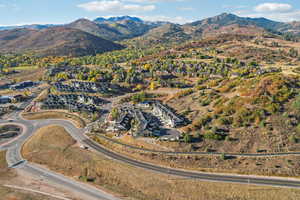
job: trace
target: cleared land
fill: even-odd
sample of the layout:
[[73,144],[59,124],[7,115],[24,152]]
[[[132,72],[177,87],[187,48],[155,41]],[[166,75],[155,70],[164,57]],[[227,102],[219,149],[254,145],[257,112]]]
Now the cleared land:
[[34,194],[29,192],[12,189],[4,186],[1,184],[6,184],[10,182],[10,180],[16,177],[17,175],[15,171],[11,169],[8,168],[5,157],[6,153],[5,151],[0,151],[0,200],[57,200],[54,198],[46,197],[46,196],[38,194]]
[[6,151],[0,151],[0,181],[5,181],[10,179],[17,176],[16,175],[16,174],[14,170],[8,168],[6,161]]
[[47,197],[43,195],[35,194],[30,193],[25,191],[17,191],[17,190],[2,186],[0,186],[0,199],[3,200],[56,200],[56,198]]
[[22,115],[25,119],[30,120],[49,119],[63,119],[72,121],[78,128],[83,128],[86,126],[86,122],[83,119],[76,115],[60,111],[41,111],[43,112],[39,112],[33,113],[35,112],[27,113],[23,113]]
[[20,72],[16,74],[8,75],[6,78],[9,80],[16,80],[18,82],[29,80],[35,81],[39,81],[43,77],[45,70],[44,68],[33,68],[31,69],[29,68],[25,70],[17,70]]
[[[151,172],[112,161],[103,156],[81,149],[76,145],[76,141],[66,132],[64,128],[57,126],[42,127],[24,146],[23,151],[24,157],[30,161],[49,167],[50,169],[66,175],[78,179],[123,195],[132,197],[136,199],[183,200],[192,200],[245,199],[253,199],[251,200],[265,199],[284,200],[300,198],[300,190],[285,189],[266,187],[260,187],[244,185],[204,182],[164,175]],[[50,156],[54,159],[49,159]]]

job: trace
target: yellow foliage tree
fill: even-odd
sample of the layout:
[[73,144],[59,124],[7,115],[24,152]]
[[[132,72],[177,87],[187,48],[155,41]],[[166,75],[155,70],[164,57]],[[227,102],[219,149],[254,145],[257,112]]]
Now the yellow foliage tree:
[[143,89],[143,85],[139,84],[135,87],[135,90],[139,91]]
[[156,88],[155,83],[153,82],[151,82],[149,87],[151,91],[152,90],[155,90]]
[[152,67],[151,64],[147,63],[148,64],[145,64],[143,68],[145,69],[143,70],[148,70],[148,72],[151,68]]

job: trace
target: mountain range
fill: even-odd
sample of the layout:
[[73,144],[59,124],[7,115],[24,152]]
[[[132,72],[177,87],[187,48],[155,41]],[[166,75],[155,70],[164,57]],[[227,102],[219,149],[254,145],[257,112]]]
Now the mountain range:
[[224,13],[217,16],[181,25],[168,22],[148,22],[136,17],[127,16],[106,18],[98,18],[92,21],[87,19],[79,19],[71,23],[62,25],[56,25],[52,24],[48,25],[30,25],[7,27],[0,27],[0,53],[7,53],[35,52],[42,56],[47,55],[76,56],[89,55],[125,48],[117,42],[124,40],[129,39],[145,44],[172,43],[172,42],[179,43],[191,40],[196,40],[204,37],[221,34],[241,34],[252,35],[279,34],[290,33],[300,37],[300,22],[295,22],[287,23],[274,21],[264,18],[256,18],[240,17],[233,14]]

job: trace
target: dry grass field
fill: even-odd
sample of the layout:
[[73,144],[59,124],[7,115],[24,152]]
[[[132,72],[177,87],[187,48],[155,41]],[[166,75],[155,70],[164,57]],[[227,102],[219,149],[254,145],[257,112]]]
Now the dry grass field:
[[15,177],[16,175],[15,171],[11,169],[8,168],[6,161],[6,151],[0,151],[0,181],[5,181]]
[[35,194],[29,192],[17,190],[6,187],[0,185],[0,200],[56,200],[56,198],[48,197],[43,195]]
[[86,126],[86,122],[83,119],[76,115],[60,111],[40,111],[42,112],[37,112],[23,113],[22,115],[25,119],[30,120],[49,119],[63,119],[72,121],[78,128],[83,128]]
[[5,151],[0,151],[0,200],[55,200],[55,198],[50,198],[43,195],[35,194],[29,192],[13,189],[3,186],[3,184],[9,184],[12,179],[17,177],[17,173],[13,170],[8,168],[7,165],[5,157],[6,153]]
[[30,161],[46,166],[52,170],[61,173],[79,180],[86,181],[94,185],[108,190],[121,195],[126,199],[163,200],[262,200],[266,199],[279,200],[300,199],[300,191],[291,189],[277,188],[245,185],[204,182],[159,174],[130,166],[116,162],[98,154],[79,148],[63,127],[54,126],[42,127],[24,146],[23,155]]
[[[127,148],[119,144],[113,143],[109,141],[99,137],[94,137],[93,139],[102,145],[114,151],[127,156],[140,160],[166,166],[191,170],[196,170],[206,172],[234,173],[241,174],[254,174],[268,176],[284,176],[299,177],[300,171],[300,156],[267,157],[253,158],[255,157],[239,157],[224,159],[217,155],[209,155],[205,156],[201,155],[165,155],[157,153],[150,153],[134,149]],[[149,145],[145,146],[149,148]]]
[[45,72],[45,69],[43,68],[32,68],[34,69],[29,68],[25,70],[19,70],[20,73],[7,76],[6,78],[8,79],[15,80],[19,82],[29,80],[35,81],[39,81],[43,76]]

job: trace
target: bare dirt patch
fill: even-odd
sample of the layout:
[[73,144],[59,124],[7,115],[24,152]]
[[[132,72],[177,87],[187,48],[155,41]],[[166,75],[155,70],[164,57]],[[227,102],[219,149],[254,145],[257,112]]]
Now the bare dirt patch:
[[[19,190],[3,186],[5,184],[9,184],[17,186],[19,184],[20,186],[29,188],[34,186],[35,185],[31,182],[30,186],[26,185],[27,184],[23,181],[25,177],[21,176],[13,169],[8,168],[6,161],[6,151],[0,151],[0,200],[56,200],[56,198],[49,197],[42,195],[30,192],[22,191],[24,190]],[[27,182],[29,182],[31,178],[30,177],[26,177]],[[48,190],[49,192],[49,187]]]
[[0,186],[0,199],[7,200],[56,200],[58,199],[54,198],[38,194],[36,194],[29,192],[18,190],[17,190],[2,186]]
[[74,114],[70,114],[66,112],[58,111],[42,111],[40,112],[36,112],[24,113],[22,114],[23,118],[28,119],[26,120],[30,120],[49,119],[60,119],[69,120],[73,122],[78,128],[83,128],[86,126],[86,122],[80,117]]
[[14,170],[8,168],[6,160],[6,151],[0,151],[0,180],[3,181],[8,180],[12,178],[16,177],[16,174]]

